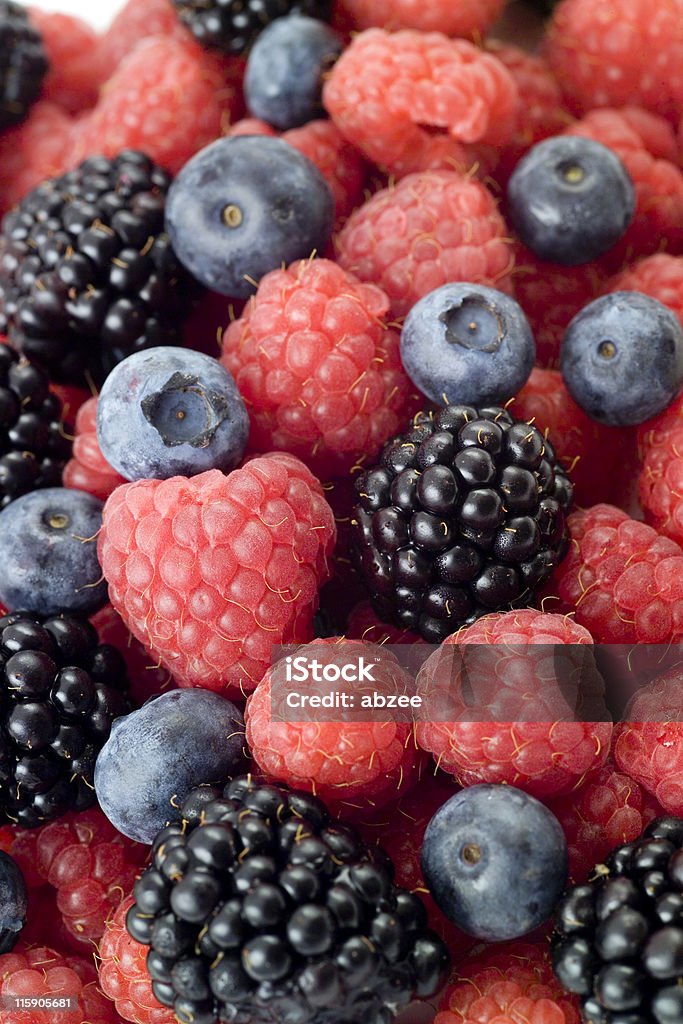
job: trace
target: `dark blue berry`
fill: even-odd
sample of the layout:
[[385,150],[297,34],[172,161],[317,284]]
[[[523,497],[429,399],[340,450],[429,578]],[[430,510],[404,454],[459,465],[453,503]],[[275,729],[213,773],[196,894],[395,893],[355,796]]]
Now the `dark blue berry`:
[[198,280],[219,293],[240,298],[249,297],[264,274],[324,248],[331,234],[334,218],[334,201],[327,183],[311,161],[281,139],[255,136],[221,138],[201,151],[184,166],[171,187],[166,206],[166,228],[179,259]]
[[12,950],[18,940],[27,916],[27,891],[22,872],[12,857],[0,850],[0,954],[8,953]]
[[543,260],[566,265],[576,265],[590,262],[614,246],[624,233],[633,218],[636,198],[632,180],[618,156],[602,144],[581,137],[557,136],[539,143],[531,149],[516,167],[508,183],[507,196],[509,215],[522,242]]
[[521,308],[515,300],[494,289],[470,283],[451,283],[437,289],[418,301],[408,314],[401,335],[401,356],[405,369],[417,387],[432,400],[442,405],[461,404],[477,405],[505,402],[521,388],[530,374],[535,359],[535,344],[530,326]]
[[0,512],[0,602],[10,610],[19,609],[41,615],[75,612],[93,612],[107,601],[107,589],[97,555],[97,535],[101,527],[103,502],[84,492],[63,488],[47,488],[21,496]]
[[250,113],[280,130],[295,128],[323,115],[322,96],[323,74],[332,67],[342,50],[342,43],[337,33],[322,21],[295,13],[275,20],[259,35],[250,52],[244,78],[245,100]]
[[422,867],[432,896],[442,911],[463,930],[485,941],[502,941],[524,935],[545,921],[555,908],[567,878],[567,846],[563,831],[555,816],[535,798],[511,786],[482,784],[463,789],[440,808],[429,823],[423,840]]
[[683,331],[677,318],[671,310],[656,300],[638,292],[614,292],[589,303],[571,322],[561,342],[560,367],[567,388],[574,399],[593,419],[608,424],[625,426],[638,424],[661,412],[675,397],[683,385]]
[[240,462],[246,445],[249,429],[248,413],[232,376],[216,359],[187,349],[158,347],[131,355],[117,366],[107,378],[100,394],[97,412],[97,435],[102,452],[109,463],[128,480],[155,478],[164,479],[177,475],[190,476],[215,468],[228,472]]

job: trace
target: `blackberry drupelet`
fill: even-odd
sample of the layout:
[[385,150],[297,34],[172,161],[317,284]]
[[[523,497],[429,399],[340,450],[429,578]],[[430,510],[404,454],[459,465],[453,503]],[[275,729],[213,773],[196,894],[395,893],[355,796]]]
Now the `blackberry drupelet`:
[[40,34],[30,21],[26,7],[11,0],[0,0],[0,130],[21,122],[27,114],[30,107],[40,94],[44,78],[48,70],[48,61]]
[[591,1024],[679,1024],[683,1017],[683,818],[665,817],[652,821],[639,839],[615,849],[604,865],[597,865],[592,882],[571,888],[558,906],[553,944],[553,967],[564,988],[582,997],[584,1019]]
[[92,157],[64,176],[41,183],[4,217],[0,239],[0,328],[22,352],[49,371],[51,379],[74,383],[89,376],[99,385],[117,362],[137,350],[154,346],[180,344],[179,326],[199,288],[177,260],[164,229],[164,211],[170,176],[142,153],[125,150],[115,158]]
[[61,421],[61,400],[49,390],[49,379],[39,368],[22,358],[9,346],[2,344],[0,348],[0,509],[25,493],[41,488],[61,486],[63,468],[72,451],[71,431]]
[[74,809],[79,811],[95,803],[93,776],[96,757],[109,735],[113,719],[130,711],[125,664],[120,652],[108,645],[99,645],[96,630],[85,620],[68,616],[39,619],[21,612],[0,617],[0,818],[31,829]]
[[236,1024],[348,1024],[349,1020],[387,1024],[414,993],[427,996],[435,992],[449,955],[440,939],[424,927],[426,915],[418,896],[392,885],[392,864],[378,848],[368,848],[352,829],[330,820],[323,805],[311,795],[253,781],[250,776],[233,780],[223,790],[204,786],[191,792],[181,808],[182,822],[171,823],[157,835],[151,864],[133,888],[135,900],[127,916],[127,929],[137,941],[150,946],[147,963],[157,999],[174,1010],[181,1023],[214,1024],[218,1019]]
[[572,499],[572,487],[548,440],[535,426],[516,420],[503,407],[476,408],[452,405],[437,411],[417,414],[409,431],[385,444],[379,465],[361,474],[355,485],[360,500],[353,513],[350,544],[352,560],[370,592],[378,615],[405,628],[419,631],[426,640],[436,643],[487,612],[530,605],[535,592],[565,555],[568,545],[566,514]]
[[203,46],[231,54],[240,54],[247,50],[261,31],[275,19],[294,12],[321,19],[329,18],[332,0],[172,0],[180,19]]

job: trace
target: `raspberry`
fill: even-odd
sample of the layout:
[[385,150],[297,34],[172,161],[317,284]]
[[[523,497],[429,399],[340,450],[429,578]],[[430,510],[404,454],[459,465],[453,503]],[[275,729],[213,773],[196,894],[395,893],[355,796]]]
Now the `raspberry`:
[[21,934],[22,944],[27,947],[40,946],[48,946],[68,955],[75,954],[80,957],[86,955],[83,943],[72,935],[66,928],[62,914],[57,905],[57,891],[45,883],[38,889],[30,893],[30,902],[28,919]]
[[8,210],[43,180],[59,175],[65,170],[68,163],[72,128],[72,120],[61,107],[47,101],[40,100],[33,106],[27,119],[20,125],[0,133],[0,213]]
[[134,900],[130,897],[124,900],[107,924],[99,948],[99,984],[105,995],[115,1003],[116,1009],[123,1019],[138,1024],[177,1024],[177,1019],[172,1009],[162,1006],[153,995],[151,978],[147,970],[146,961],[148,949],[130,936],[125,925],[126,915]]
[[107,604],[90,618],[97,631],[101,642],[115,646],[124,659],[128,675],[132,700],[136,707],[140,707],[149,699],[175,687],[174,682],[168,671],[152,659],[140,642],[133,636],[119,614],[111,605]]
[[329,575],[328,560],[336,536],[332,513],[322,495],[322,487],[301,462],[289,454],[276,453],[252,460],[226,477],[216,469],[188,479],[144,480],[118,487],[106,503],[97,547],[111,602],[134,634],[172,674],[180,686],[202,686],[228,694],[253,689],[269,666],[272,644],[306,641],[311,638],[311,621],[317,605],[319,586]]
[[136,47],[142,40],[155,36],[168,36],[174,34],[186,34],[181,26],[170,0],[128,0],[118,12],[107,29],[101,37],[97,49],[96,58],[101,68],[102,80],[106,81],[112,76],[120,64]]
[[224,79],[220,63],[190,39],[171,36],[151,38],[140,43],[121,64],[107,83],[94,110],[76,125],[71,160],[72,166],[95,154],[113,157],[126,148],[140,150],[174,175],[198,151],[221,135],[224,118],[230,118],[235,99],[233,89]]
[[609,3],[596,3],[592,0],[564,0],[556,9],[547,31],[546,55],[572,109],[581,113],[596,107],[636,105],[674,119],[683,105],[683,0],[613,0]]
[[626,290],[639,291],[656,299],[669,307],[676,314],[683,326],[683,256],[674,256],[667,253],[657,253],[627,267],[619,274],[609,279],[603,288],[603,292],[612,292]]
[[683,400],[680,396],[659,416],[643,424],[639,431],[639,438],[642,464],[638,480],[640,501],[648,519],[657,530],[679,543],[683,543],[683,502],[680,496],[680,482],[683,469]]
[[511,272],[514,260],[511,244],[506,236],[507,230],[491,193],[479,181],[452,171],[431,171],[408,176],[396,185],[379,191],[353,213],[337,238],[338,259],[341,266],[361,279],[379,286],[389,295],[392,317],[404,316],[417,300],[443,284],[460,280],[492,286],[506,292],[511,292]]
[[81,406],[76,417],[73,456],[63,470],[63,486],[85,491],[104,501],[117,486],[127,481],[107,463],[99,447],[96,432],[97,397],[92,397]]
[[624,480],[623,466],[635,460],[635,434],[633,430],[604,426],[589,418],[569,395],[558,370],[536,368],[510,407],[512,414],[535,425],[540,431],[550,433],[558,460],[566,469],[574,487],[575,499],[578,504],[588,506],[600,501],[615,501],[621,498]]
[[652,253],[665,245],[679,250],[683,241],[683,172],[669,160],[652,154],[648,148],[648,142],[661,153],[660,139],[657,134],[661,125],[654,116],[642,111],[624,115],[620,110],[605,109],[591,111],[580,121],[568,128],[565,134],[586,137],[609,147],[620,157],[633,182],[636,192],[636,210],[633,220],[620,241],[603,259],[608,266],[619,267],[625,258]]
[[634,779],[616,770],[612,764],[608,763],[589,779],[578,792],[550,800],[548,806],[558,818],[565,832],[568,841],[570,874],[575,882],[586,880],[597,864],[603,863],[613,847],[636,839],[648,823],[660,813],[658,805]]
[[30,8],[30,18],[40,33],[50,66],[42,88],[42,98],[59,105],[68,113],[75,114],[94,106],[97,100],[99,88],[103,81],[101,64],[97,52],[99,39],[95,31],[82,19],[61,13],[44,11],[39,8]]
[[457,975],[445,989],[434,1024],[521,1024],[579,1024],[580,1016],[575,1000],[563,993],[560,985],[553,977],[546,944],[514,943],[498,944],[468,958],[458,966]]
[[381,621],[374,610],[372,604],[369,600],[364,600],[355,605],[349,616],[345,635],[352,639],[359,639],[374,644],[421,644],[425,641],[416,633]]
[[411,396],[412,384],[400,365],[398,333],[384,326],[390,300],[377,286],[363,284],[330,260],[305,260],[293,264],[287,269],[266,274],[240,319],[232,323],[224,334],[221,361],[234,377],[249,410],[251,426],[249,448],[253,451],[286,450],[302,458],[312,467],[329,475],[347,471],[361,459],[375,457],[384,441],[397,432],[402,418],[419,407],[419,399]]
[[505,0],[458,0],[457,4],[449,0],[432,0],[426,5],[413,0],[341,0],[341,7],[353,20],[354,25],[360,29],[379,27],[392,31],[403,28],[414,29],[424,32],[440,32],[448,36],[463,37],[478,39],[486,33],[502,11]]
[[[68,995],[78,999],[78,1010],[65,1010],[51,1009],[47,1012],[51,1024],[78,1024],[82,1021],[92,1024],[119,1024],[115,1009],[111,1002],[100,993],[97,983],[97,974],[91,962],[76,956],[67,956],[48,947],[28,948],[21,946],[11,953],[0,956],[0,997],[15,996],[39,997],[52,995],[58,997]],[[46,1009],[26,1010],[14,1010],[4,1007],[2,1019],[3,1024],[44,1024],[46,1017]]]
[[335,64],[322,92],[325,106],[340,131],[374,163],[399,175],[436,166],[465,168],[470,162],[461,143],[504,144],[512,134],[516,119],[518,96],[514,79],[497,59],[463,40],[452,40],[441,34],[405,30],[391,34],[379,29],[370,29],[356,36]]
[[[416,727],[417,742],[436,757],[438,766],[454,775],[459,783],[466,786],[481,783],[509,783],[540,798],[578,788],[587,774],[599,768],[608,756],[612,726],[610,722],[558,720],[558,716],[568,711],[565,694],[547,686],[539,693],[538,679],[544,678],[542,664],[548,655],[547,645],[568,644],[567,660],[576,667],[584,663],[578,647],[593,644],[589,633],[567,617],[528,609],[487,615],[447,639],[422,667],[416,684],[423,698],[425,710],[439,695],[439,685],[447,685],[448,711],[459,713],[456,721],[420,721]],[[499,661],[494,665],[492,655],[486,655],[485,674],[491,686],[485,684],[482,671],[478,673],[477,705],[454,689],[452,654],[458,653],[448,647],[466,645],[502,645]],[[532,645],[520,659],[515,658],[516,647],[539,644],[536,652]],[[532,721],[517,721],[521,705]],[[530,693],[536,694],[536,704],[529,705]],[[587,717],[585,707],[579,702],[583,718]]]
[[577,510],[569,516],[569,527],[572,539],[568,555],[557,569],[553,583],[563,608],[575,616],[575,621],[589,630],[597,643],[623,644],[679,642],[683,635],[683,608],[680,582],[683,572],[683,551],[674,541],[659,535],[649,526],[630,518],[626,512],[607,504],[599,504],[586,510]]

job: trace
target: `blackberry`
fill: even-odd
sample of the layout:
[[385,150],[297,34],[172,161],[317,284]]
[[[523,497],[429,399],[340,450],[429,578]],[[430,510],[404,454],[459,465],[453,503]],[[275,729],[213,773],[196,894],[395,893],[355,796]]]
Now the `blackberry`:
[[109,736],[113,719],[130,711],[125,664],[118,650],[108,645],[99,645],[96,631],[88,621],[64,615],[42,619],[19,612],[0,617],[0,818],[28,828],[36,827],[73,809],[81,810],[95,804],[93,778],[96,756]]
[[240,54],[246,51],[263,29],[277,18],[296,12],[323,20],[329,19],[331,9],[331,0],[172,0],[180,19],[203,46],[231,54]]
[[5,216],[0,235],[0,333],[7,333],[14,345],[49,372],[51,379],[72,383],[90,378],[99,385],[114,365],[133,352],[151,346],[180,344],[179,325],[189,309],[198,286],[178,262],[164,228],[164,209],[171,177],[142,153],[126,150],[112,160],[94,156],[66,175],[42,183]]
[[19,356],[10,346],[2,344],[0,348],[0,509],[25,493],[41,488],[61,486],[63,466],[71,456],[72,446],[70,431],[61,421],[62,408],[60,399],[49,391],[49,379],[39,368]]
[[0,0],[0,129],[5,129],[22,121],[26,116],[30,107],[40,94],[44,78],[48,70],[48,62],[41,36],[31,23],[26,7],[11,0]]
[[639,839],[615,849],[605,863],[596,868],[594,880],[569,890],[558,906],[553,944],[553,967],[563,987],[582,998],[584,1019],[591,1024],[679,1024],[683,1017],[683,818],[663,817],[651,823]]
[[250,776],[232,780],[223,791],[206,786],[192,791],[181,807],[182,820],[165,827],[155,839],[151,864],[136,883],[126,925],[133,938],[150,947],[147,963],[156,999],[174,1010],[180,1022],[214,1024],[217,1019],[235,1024],[346,1024],[351,1020],[386,1024],[413,995],[427,996],[435,992],[449,955],[440,939],[424,927],[426,913],[418,896],[392,885],[392,864],[378,848],[368,848],[352,829],[330,820],[323,805],[312,795],[254,782]]
[[438,643],[461,626],[490,611],[529,606],[535,590],[545,582],[568,548],[566,513],[572,498],[572,487],[547,438],[534,426],[514,419],[505,408],[480,408],[452,405],[437,411],[419,413],[408,432],[386,443],[378,465],[360,475],[355,484],[359,499],[351,517],[351,559],[368,588],[379,616],[406,629],[419,631],[426,640]]

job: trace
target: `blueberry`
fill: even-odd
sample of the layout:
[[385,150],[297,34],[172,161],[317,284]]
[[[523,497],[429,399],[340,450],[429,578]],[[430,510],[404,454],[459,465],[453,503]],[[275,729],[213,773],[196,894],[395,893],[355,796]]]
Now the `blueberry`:
[[180,689],[168,692],[147,702],[142,708],[114,721],[110,737],[97,758],[94,777],[95,789],[100,806],[114,826],[126,836],[143,843],[151,843],[159,830],[177,814],[180,805],[194,787],[201,784],[223,783],[242,768],[244,736],[244,719],[235,705],[218,694],[202,689]]
[[165,479],[177,475],[192,476],[213,468],[228,472],[240,462],[246,445],[249,429],[248,413],[232,376],[216,359],[187,349],[159,347],[133,354],[117,365],[105,381],[98,401],[97,418],[97,435],[102,452],[109,463],[128,480],[152,478]]
[[675,314],[660,302],[641,293],[624,291],[608,294],[587,305],[570,323],[562,340],[560,351],[560,368],[568,391],[591,418],[603,423],[623,426],[639,424],[660,412],[673,400],[683,385],[683,331]]
[[529,932],[550,917],[567,879],[567,847],[563,830],[552,812],[533,797],[512,786],[481,784],[464,789],[445,803],[431,819],[424,836],[422,852],[422,869],[433,898],[444,914],[465,931],[484,941],[501,941],[516,938]]
[[531,329],[523,311],[516,301],[495,289],[468,283],[449,283],[433,291],[417,302],[406,318],[400,339],[401,357],[405,368],[415,385],[432,400],[440,404],[482,405],[502,403],[514,395],[526,382],[534,363],[535,345]]
[[323,249],[331,235],[334,218],[334,201],[327,183],[311,161],[281,139],[256,136],[239,136],[220,139],[203,149],[183,167],[170,189],[166,204],[166,228],[179,259],[196,278],[215,292],[239,298],[247,298],[265,273]]
[[101,527],[103,503],[88,493],[64,488],[47,488],[21,496],[0,512],[0,602],[11,611],[18,609],[46,616],[71,612],[94,612],[107,601],[107,589],[97,555],[97,535]]
[[250,52],[244,78],[245,100],[250,113],[281,130],[292,129],[324,115],[322,104],[322,82],[324,72],[330,69],[342,51],[342,43],[336,32],[323,22],[313,18],[294,13],[277,19],[261,32]]
[[543,260],[565,265],[576,265],[590,262],[614,246],[626,230],[634,215],[636,198],[632,180],[618,156],[602,144],[580,137],[558,136],[546,140],[533,147],[519,163],[510,178],[507,190],[508,211],[514,227],[523,243]]
[[0,850],[0,954],[8,953],[12,950],[18,940],[27,916],[27,891],[22,872],[12,857]]

